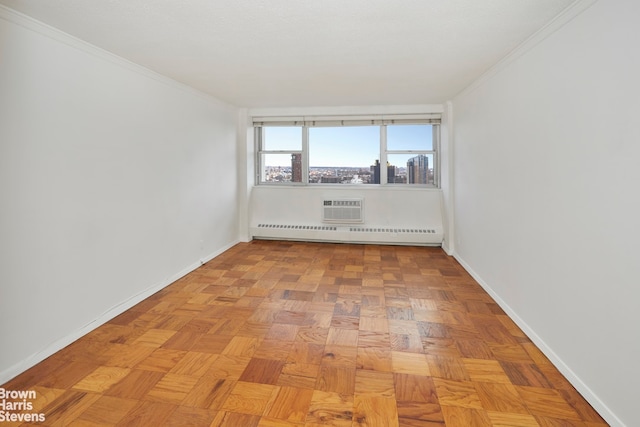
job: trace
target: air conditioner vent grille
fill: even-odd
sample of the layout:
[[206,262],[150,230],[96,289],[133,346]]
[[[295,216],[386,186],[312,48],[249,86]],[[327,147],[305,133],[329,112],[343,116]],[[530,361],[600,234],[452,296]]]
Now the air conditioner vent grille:
[[322,218],[323,222],[346,223],[364,223],[363,207],[364,203],[363,199],[324,199],[322,206]]

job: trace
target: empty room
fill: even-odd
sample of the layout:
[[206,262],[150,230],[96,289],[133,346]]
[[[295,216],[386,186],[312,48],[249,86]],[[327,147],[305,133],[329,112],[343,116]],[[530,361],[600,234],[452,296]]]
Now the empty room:
[[302,1],[0,0],[0,425],[101,426],[639,426],[635,387],[640,377],[639,253],[640,117],[639,3],[632,0],[516,0]]

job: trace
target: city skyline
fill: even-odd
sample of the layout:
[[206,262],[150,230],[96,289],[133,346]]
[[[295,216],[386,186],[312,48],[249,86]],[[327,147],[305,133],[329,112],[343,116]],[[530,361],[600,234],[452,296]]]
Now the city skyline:
[[[310,167],[307,182],[312,184],[317,183],[348,184],[381,184],[381,165],[377,159],[374,164],[368,167],[353,167],[341,166],[319,167]],[[434,184],[434,170],[429,168],[429,157],[423,154],[418,154],[408,159],[405,166],[397,166],[387,163],[387,178],[386,183],[395,184]],[[303,182],[301,154],[293,153],[290,159],[290,165],[284,166],[264,166],[261,182]]]

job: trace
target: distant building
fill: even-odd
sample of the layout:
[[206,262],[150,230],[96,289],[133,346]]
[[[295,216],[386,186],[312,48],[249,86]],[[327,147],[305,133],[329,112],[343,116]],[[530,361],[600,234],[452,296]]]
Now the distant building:
[[[380,184],[381,179],[380,174],[380,164],[379,160],[376,160],[374,166],[373,164],[370,168],[373,179],[369,182],[375,184]],[[387,163],[387,183],[394,183],[396,174],[396,167]]]
[[337,176],[322,176],[320,182],[323,183],[340,183],[342,178]]
[[419,155],[412,158],[408,159],[407,164],[407,183],[412,184],[427,184],[429,175],[429,158],[425,155]]
[[395,183],[396,181],[396,167],[387,163],[387,182],[390,183]]
[[369,182],[375,184],[379,184],[380,182],[380,165],[379,160],[375,160],[375,164],[370,167],[372,178],[373,179]]
[[302,153],[295,153],[291,155],[291,172],[292,170],[291,179],[292,182],[302,182]]

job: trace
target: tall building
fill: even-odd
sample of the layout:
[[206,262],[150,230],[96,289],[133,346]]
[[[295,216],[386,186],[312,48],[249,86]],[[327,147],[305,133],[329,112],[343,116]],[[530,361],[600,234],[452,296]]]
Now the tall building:
[[396,167],[387,163],[387,182],[390,183],[395,183],[396,181]]
[[412,158],[408,159],[407,164],[407,183],[412,184],[428,184],[429,168],[429,158],[425,155],[419,155]]
[[371,183],[375,184],[379,184],[380,182],[380,165],[379,160],[375,160],[375,164],[370,167],[372,178],[370,182]]
[[292,170],[291,181],[294,182],[302,182],[302,153],[295,153],[291,155],[291,172]]
[[[370,183],[376,184],[380,184],[381,179],[380,174],[380,163],[377,159],[374,164],[370,168],[373,178]],[[395,183],[396,167],[387,163],[387,183]]]

